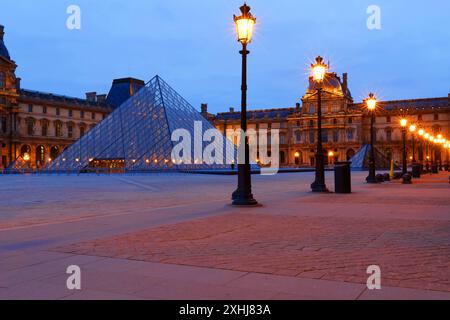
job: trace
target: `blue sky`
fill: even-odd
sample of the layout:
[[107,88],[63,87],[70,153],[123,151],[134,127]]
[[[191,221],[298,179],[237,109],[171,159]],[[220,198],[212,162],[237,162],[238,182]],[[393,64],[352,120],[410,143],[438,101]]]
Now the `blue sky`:
[[[243,2],[232,0],[70,0],[1,0],[0,23],[6,26],[5,41],[12,57],[18,65],[17,73],[22,79],[22,87],[31,89],[82,97],[86,91],[108,92],[113,78],[131,76],[147,80],[158,74],[197,108],[204,102],[208,103],[210,112],[226,111],[230,106],[239,108],[240,94],[240,47],[235,38],[232,16]],[[450,2],[446,0],[419,1],[393,0],[345,0],[341,1],[256,0],[248,2],[258,20],[256,34],[250,47],[248,103],[252,109],[294,106],[305,92],[307,82],[308,64],[318,53],[330,61],[334,72],[349,72],[349,85],[356,102],[362,100],[369,91],[374,91],[384,100],[446,96],[450,91]],[[67,7],[73,3],[81,8],[81,30],[66,29]],[[366,25],[368,6],[375,4],[381,8],[381,30],[369,30]]]

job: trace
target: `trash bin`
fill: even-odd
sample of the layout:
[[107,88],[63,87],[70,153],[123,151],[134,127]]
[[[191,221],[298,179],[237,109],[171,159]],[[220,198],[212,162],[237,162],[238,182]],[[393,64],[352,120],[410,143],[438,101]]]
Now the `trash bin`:
[[415,178],[420,178],[421,176],[421,165],[416,163],[412,165],[412,177]]
[[351,193],[351,171],[350,166],[351,162],[336,162],[335,165],[334,169],[335,173],[335,192],[338,193]]
[[432,173],[436,174],[439,173],[438,169],[438,165],[437,164],[433,164],[432,167]]

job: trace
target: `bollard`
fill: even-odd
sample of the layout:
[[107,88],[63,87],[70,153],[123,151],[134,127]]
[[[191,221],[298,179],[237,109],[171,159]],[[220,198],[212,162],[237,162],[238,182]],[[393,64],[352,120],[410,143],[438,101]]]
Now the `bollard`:
[[405,173],[402,177],[402,184],[412,184],[412,177],[411,175],[407,173],[406,175]]
[[351,175],[350,162],[336,162],[335,165],[334,169],[335,173],[335,192],[338,193],[351,193]]
[[376,181],[379,183],[381,183],[385,181],[384,175],[382,174],[377,174],[376,177]]
[[433,174],[437,174],[439,172],[438,169],[438,165],[437,164],[433,164],[432,167],[432,172]]
[[415,178],[420,178],[421,176],[421,169],[420,164],[416,164],[416,163],[412,165],[412,177]]

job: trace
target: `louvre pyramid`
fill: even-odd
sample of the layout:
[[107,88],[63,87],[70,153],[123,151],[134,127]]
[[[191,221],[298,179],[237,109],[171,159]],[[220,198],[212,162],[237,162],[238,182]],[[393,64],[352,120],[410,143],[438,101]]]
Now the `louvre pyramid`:
[[[80,170],[90,168],[93,159],[100,159],[105,160],[120,159],[123,163],[124,168],[131,171],[188,170],[230,169],[231,165],[195,163],[195,159],[189,164],[172,163],[171,155],[174,144],[171,140],[171,133],[177,129],[185,129],[189,131],[192,137],[192,159],[194,159],[194,121],[201,121],[203,134],[206,130],[215,128],[207,120],[165,82],[158,76],[156,76],[141,89],[84,136],[68,148],[48,166],[48,170]],[[227,148],[217,144],[216,156],[225,159],[224,154],[231,159],[236,159],[236,148]],[[213,142],[202,142],[204,148],[212,143],[216,143],[215,139]]]
[[[368,144],[364,144],[354,156],[350,159],[351,165],[351,169],[356,170],[367,170],[369,167],[370,156],[370,152],[371,146]],[[390,160],[380,151],[374,146],[375,156],[375,165],[376,169],[380,169],[381,170],[390,168]],[[399,169],[396,165],[394,169]]]

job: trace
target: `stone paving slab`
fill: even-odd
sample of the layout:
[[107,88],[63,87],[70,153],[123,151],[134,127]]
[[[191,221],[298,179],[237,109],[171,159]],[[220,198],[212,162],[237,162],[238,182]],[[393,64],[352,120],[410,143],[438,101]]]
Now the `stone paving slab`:
[[450,292],[450,221],[387,219],[377,219],[330,217],[307,217],[275,216],[260,214],[234,214],[192,221],[86,242],[78,243],[56,249],[62,252],[93,255],[116,258],[223,269],[246,272],[253,272],[316,279],[340,281],[365,284],[367,279],[366,268],[371,265],[380,265],[384,285],[442,291]]

